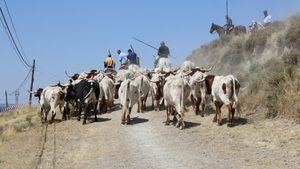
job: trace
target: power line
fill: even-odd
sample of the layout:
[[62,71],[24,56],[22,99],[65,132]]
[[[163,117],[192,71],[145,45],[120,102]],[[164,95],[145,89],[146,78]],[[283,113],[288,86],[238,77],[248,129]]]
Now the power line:
[[0,10],[2,17],[3,21],[0,21],[3,23],[4,20],[4,26],[7,30],[8,31],[8,35],[11,39],[13,43],[13,47],[17,50],[17,54],[18,54],[20,60],[24,62],[24,63],[27,67],[31,68],[30,64],[28,64],[24,58],[15,42],[14,37],[13,37],[7,22],[1,7],[0,6]]
[[29,61],[25,53],[21,43],[17,32],[13,21],[11,16],[10,11],[7,4],[6,0],[4,0],[5,5],[9,18],[15,34],[17,40],[23,54],[25,59],[26,59],[27,62],[29,62]]
[[22,82],[17,89],[10,93],[8,93],[8,95],[12,95],[16,93],[15,92],[20,90],[28,80],[29,78],[30,72],[31,74],[31,69],[30,69],[25,78]]

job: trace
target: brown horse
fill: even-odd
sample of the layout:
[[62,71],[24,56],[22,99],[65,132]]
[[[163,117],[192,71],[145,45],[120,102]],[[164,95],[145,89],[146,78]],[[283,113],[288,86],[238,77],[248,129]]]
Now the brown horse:
[[[210,33],[212,33],[216,31],[220,37],[226,34],[225,31],[225,29],[223,27],[216,24],[212,23],[210,30]],[[229,35],[238,35],[246,33],[246,27],[241,25],[239,25],[235,27],[229,32]]]

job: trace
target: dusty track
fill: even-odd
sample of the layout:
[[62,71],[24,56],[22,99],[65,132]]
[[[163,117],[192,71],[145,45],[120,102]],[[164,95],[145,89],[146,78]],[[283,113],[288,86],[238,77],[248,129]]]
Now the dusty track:
[[[196,116],[191,112],[187,113],[186,118],[187,129],[180,130],[172,126],[166,126],[162,123],[165,114],[163,111],[157,112],[135,113],[136,109],[132,113],[133,124],[128,126],[124,126],[120,124],[121,115],[120,111],[102,115],[99,122],[93,122],[83,126],[75,120],[71,120],[64,122],[56,122],[56,124],[49,124],[46,130],[41,127],[20,135],[16,138],[7,142],[0,147],[0,168],[58,168],[62,169],[75,168],[134,168],[138,169],[143,168],[259,168],[296,168],[300,166],[300,125],[293,125],[280,121],[265,121],[246,123],[245,119],[236,120],[237,126],[229,128],[225,125],[219,127],[212,123],[213,115],[208,115],[204,117]],[[222,117],[226,117],[225,112]]]

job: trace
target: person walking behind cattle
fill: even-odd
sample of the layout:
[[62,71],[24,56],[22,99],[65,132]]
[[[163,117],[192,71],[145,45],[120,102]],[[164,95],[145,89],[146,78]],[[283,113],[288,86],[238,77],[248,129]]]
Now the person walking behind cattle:
[[109,72],[114,71],[115,65],[114,59],[112,58],[111,54],[108,54],[108,55],[104,63],[105,72]]
[[157,64],[159,59],[162,58],[168,58],[168,57],[170,53],[170,52],[169,48],[166,46],[164,41],[163,40],[160,44],[160,46],[158,50],[157,57],[154,64],[155,64],[155,68]]
[[225,33],[228,35],[229,33],[234,27],[232,20],[228,15],[225,16],[226,22],[225,26],[224,24]]
[[271,16],[269,15],[267,10],[266,10],[262,13],[264,13],[264,17],[263,24],[264,27],[268,27],[271,23]]
[[128,49],[128,53],[127,58],[129,62],[129,66],[130,64],[134,64],[138,65],[138,63],[137,54],[130,49]]

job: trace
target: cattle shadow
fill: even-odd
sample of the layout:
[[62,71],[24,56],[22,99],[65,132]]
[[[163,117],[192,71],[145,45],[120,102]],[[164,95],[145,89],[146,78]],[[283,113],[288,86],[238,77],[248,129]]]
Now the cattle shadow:
[[136,117],[131,118],[131,122],[130,120],[131,125],[134,125],[147,122],[150,120],[143,118],[141,118],[138,116]]
[[[249,124],[249,120],[245,118],[239,117],[235,117],[233,120],[233,127],[242,125]],[[222,118],[222,123],[223,125],[228,123],[227,118]]]
[[191,122],[185,121],[185,129],[187,129],[199,126],[202,124],[199,123]]
[[112,118],[107,118],[97,117],[97,121],[96,122],[94,117],[91,117],[86,119],[90,122],[88,123],[92,123],[103,122],[110,121],[111,119]]

